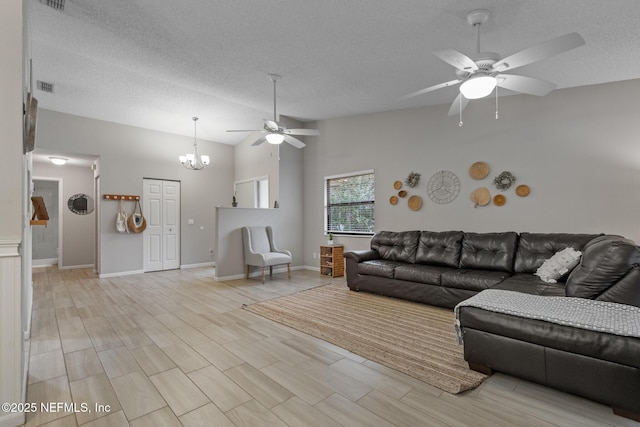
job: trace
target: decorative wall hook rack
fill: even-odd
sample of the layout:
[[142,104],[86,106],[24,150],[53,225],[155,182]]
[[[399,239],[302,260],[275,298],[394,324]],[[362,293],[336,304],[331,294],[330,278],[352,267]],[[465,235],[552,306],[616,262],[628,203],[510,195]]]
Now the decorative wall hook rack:
[[103,194],[103,199],[108,200],[126,200],[135,201],[140,200],[140,196],[138,195],[129,195],[109,194]]

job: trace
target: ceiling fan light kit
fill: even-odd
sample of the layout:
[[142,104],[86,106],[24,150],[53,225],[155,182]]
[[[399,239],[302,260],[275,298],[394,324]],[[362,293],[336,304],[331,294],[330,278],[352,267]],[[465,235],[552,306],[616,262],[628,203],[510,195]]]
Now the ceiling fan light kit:
[[284,135],[277,133],[270,133],[265,136],[265,137],[268,143],[272,144],[277,145],[281,144],[284,140]]
[[[405,98],[424,94],[460,83],[459,94],[451,105],[448,115],[452,116],[458,114],[462,117],[462,112],[470,99],[479,99],[488,96],[495,90],[497,103],[497,89],[502,88],[521,93],[539,96],[544,96],[556,88],[555,84],[539,79],[513,74],[503,74],[504,71],[510,71],[523,66],[546,59],[550,57],[576,48],[585,44],[584,39],[577,33],[570,33],[532,46],[503,58],[499,54],[492,52],[482,52],[480,48],[480,28],[488,19],[491,13],[483,8],[469,12],[466,16],[467,23],[476,29],[476,54],[469,56],[453,49],[446,49],[437,51],[433,54],[455,68],[457,79],[431,86],[409,94]],[[462,126],[461,118],[458,125]],[[498,114],[496,109],[496,119]]]
[[478,99],[483,98],[491,94],[497,85],[497,81],[495,77],[488,75],[477,74],[473,75],[460,86],[460,91],[465,98],[470,99]]

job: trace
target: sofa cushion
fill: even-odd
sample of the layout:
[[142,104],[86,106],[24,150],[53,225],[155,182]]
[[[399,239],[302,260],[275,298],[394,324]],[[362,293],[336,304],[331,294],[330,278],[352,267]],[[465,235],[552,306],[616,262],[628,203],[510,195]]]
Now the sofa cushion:
[[413,263],[414,261],[420,235],[420,231],[408,231],[400,232],[380,231],[372,238],[370,246],[379,253],[381,258],[386,260]]
[[543,262],[543,264],[536,270],[535,275],[541,278],[544,282],[551,283],[555,283],[562,277],[569,274],[574,267],[578,265],[582,253],[571,247],[567,247]]
[[522,232],[520,236],[516,255],[514,268],[516,273],[528,273],[533,274],[543,264],[545,260],[551,257],[556,253],[568,247],[571,247],[578,251],[582,251],[586,244],[599,235],[595,234],[579,234],[557,233],[530,233]]
[[455,269],[443,273],[441,279],[441,286],[449,288],[464,289],[478,291],[491,288],[511,275],[506,272],[481,270]]
[[438,232],[422,231],[420,235],[415,261],[416,263],[458,268],[460,259],[460,254],[464,233],[461,231],[452,231]]
[[379,260],[375,260],[365,261],[358,264],[358,274],[363,275],[367,275],[378,276],[388,278],[394,278],[394,271],[396,267],[401,264],[396,262],[378,259]]
[[399,266],[395,269],[394,276],[396,279],[422,283],[439,286],[441,283],[441,276],[443,272],[451,270],[452,269],[448,267],[413,264],[404,264]]
[[640,250],[632,241],[616,236],[602,236],[595,239],[585,247],[581,262],[572,272],[567,280],[566,291],[567,296],[595,299],[623,277],[630,271],[633,265],[640,262]]
[[520,292],[530,294],[548,296],[565,296],[565,283],[548,283],[544,282],[538,277],[531,274],[517,273],[494,286],[492,289],[507,290]]
[[480,269],[500,271],[513,272],[513,266],[518,236],[516,232],[505,232],[501,233],[464,233],[462,244],[461,258],[459,267],[463,269]]

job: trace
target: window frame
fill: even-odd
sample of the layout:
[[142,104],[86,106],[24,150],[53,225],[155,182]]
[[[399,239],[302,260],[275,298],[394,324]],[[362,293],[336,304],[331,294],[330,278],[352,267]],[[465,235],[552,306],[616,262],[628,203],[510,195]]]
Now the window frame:
[[323,216],[324,226],[324,235],[331,233],[335,235],[362,237],[373,236],[375,233],[375,216],[374,214],[373,224],[374,230],[370,232],[344,231],[336,231],[328,230],[329,216],[328,184],[330,180],[341,178],[355,177],[362,175],[373,175],[374,185],[374,197],[371,201],[375,214],[375,170],[373,169],[364,170],[351,172],[340,174],[325,176],[323,180],[324,188],[323,194],[324,202],[324,212]]

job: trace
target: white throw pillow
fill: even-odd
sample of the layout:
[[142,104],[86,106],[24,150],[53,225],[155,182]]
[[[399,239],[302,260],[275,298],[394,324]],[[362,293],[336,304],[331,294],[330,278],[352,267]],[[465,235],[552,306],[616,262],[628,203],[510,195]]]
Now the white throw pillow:
[[566,274],[578,265],[582,253],[571,247],[568,247],[560,251],[559,251],[550,258],[544,261],[544,262],[536,271],[535,275],[539,276],[542,281],[549,283],[556,283],[558,279]]

